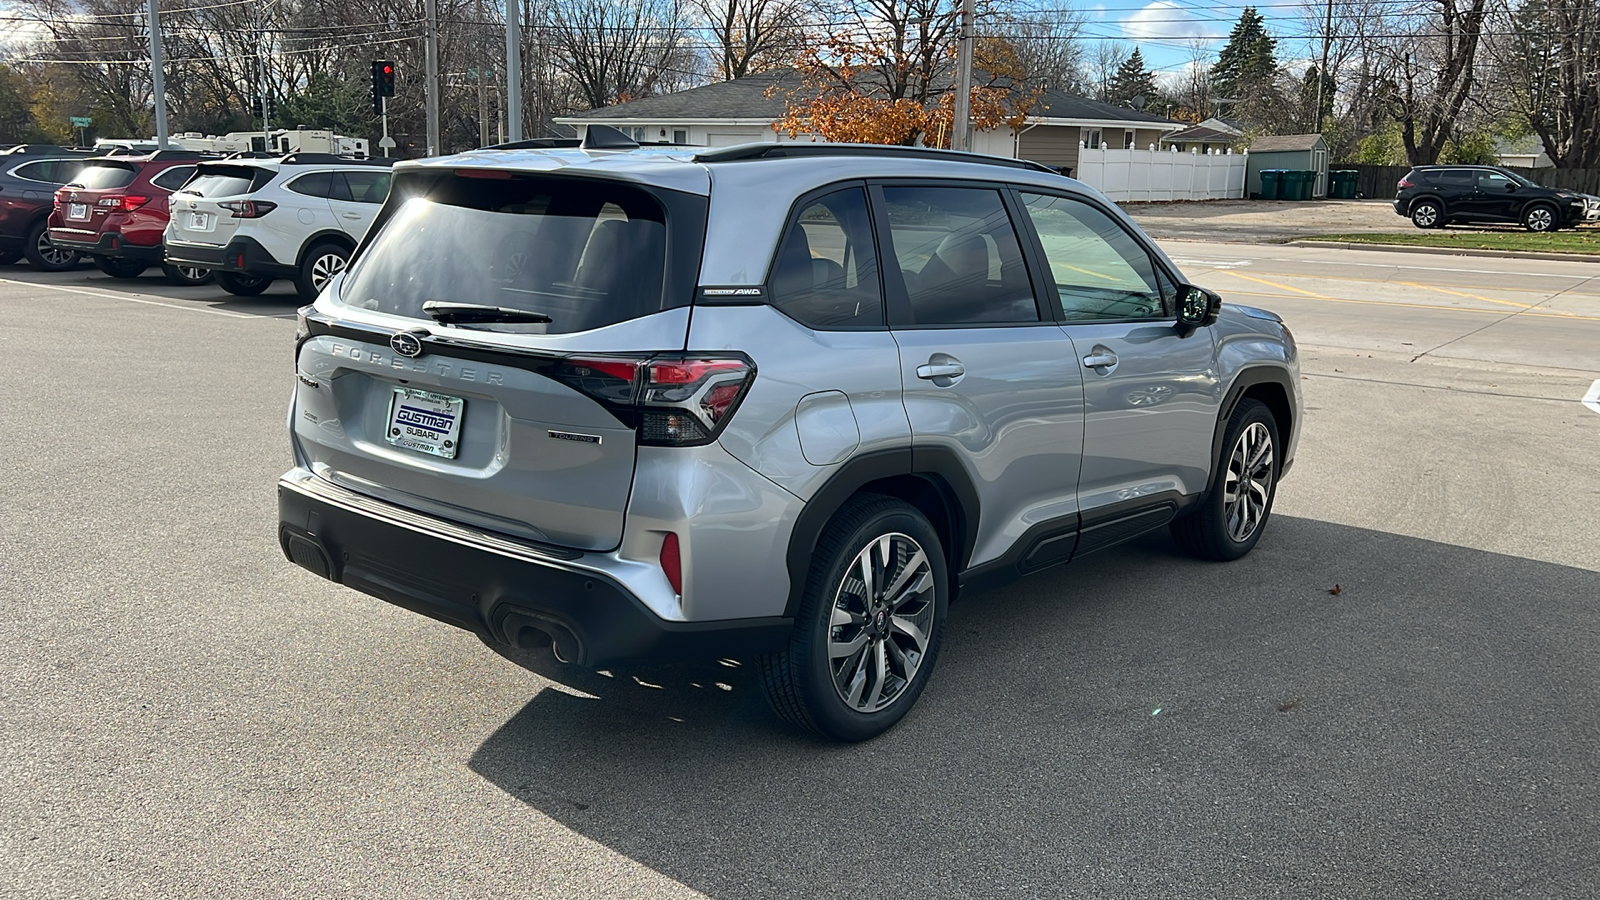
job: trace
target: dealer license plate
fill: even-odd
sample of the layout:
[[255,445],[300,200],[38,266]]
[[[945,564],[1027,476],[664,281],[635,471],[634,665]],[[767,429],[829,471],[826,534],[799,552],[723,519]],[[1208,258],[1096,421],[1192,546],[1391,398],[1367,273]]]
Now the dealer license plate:
[[70,203],[68,210],[68,217],[75,219],[86,219],[89,215],[87,204],[75,203]]
[[189,227],[194,230],[203,231],[209,231],[211,220],[209,213],[197,212],[191,212],[189,215]]
[[462,399],[426,391],[406,388],[396,388],[392,396],[386,440],[401,447],[453,460],[457,456],[460,428],[464,404]]

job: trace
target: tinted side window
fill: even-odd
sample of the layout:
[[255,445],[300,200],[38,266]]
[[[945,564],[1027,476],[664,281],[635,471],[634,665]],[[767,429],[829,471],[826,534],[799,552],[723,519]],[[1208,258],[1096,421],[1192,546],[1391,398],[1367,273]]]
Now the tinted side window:
[[925,325],[1037,322],[1041,319],[1021,254],[1015,230],[998,191],[972,188],[884,187],[894,256],[905,282],[914,324]]
[[1509,177],[1496,173],[1485,172],[1478,175],[1478,188],[1487,193],[1506,193],[1513,182]]
[[196,170],[194,166],[176,166],[162,172],[151,179],[151,183],[158,187],[171,191],[178,190]]
[[1166,311],[1162,288],[1151,258],[1143,246],[1106,213],[1082,201],[1062,197],[1024,193],[1020,195],[1038,235],[1067,321],[1165,317]]
[[17,177],[38,182],[51,183],[58,183],[55,176],[58,167],[56,160],[44,160],[27,164],[18,168],[14,173]]
[[770,280],[771,303],[796,320],[817,329],[882,326],[884,322],[880,280],[864,190],[857,187],[836,192],[809,203],[785,235]]
[[1463,188],[1471,189],[1477,179],[1474,172],[1462,170],[1441,170],[1434,173],[1434,182],[1444,187]]
[[333,192],[333,174],[326,172],[305,174],[287,183],[285,187],[294,192],[309,196],[323,198],[329,198]]
[[362,203],[381,204],[387,197],[392,173],[385,171],[346,171],[343,175],[349,196],[340,198]]

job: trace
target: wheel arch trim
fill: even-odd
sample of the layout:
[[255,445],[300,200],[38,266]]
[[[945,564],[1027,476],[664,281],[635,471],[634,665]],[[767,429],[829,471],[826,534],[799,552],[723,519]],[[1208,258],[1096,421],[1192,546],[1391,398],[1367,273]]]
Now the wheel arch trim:
[[808,581],[813,557],[821,533],[849,499],[876,482],[904,479],[919,479],[940,499],[948,531],[956,537],[955,546],[945,548],[954,590],[956,582],[955,575],[964,569],[976,540],[980,509],[978,495],[964,466],[952,451],[936,447],[905,447],[868,452],[845,462],[812,496],[801,511],[790,534],[786,558],[790,588],[784,616],[795,616]]

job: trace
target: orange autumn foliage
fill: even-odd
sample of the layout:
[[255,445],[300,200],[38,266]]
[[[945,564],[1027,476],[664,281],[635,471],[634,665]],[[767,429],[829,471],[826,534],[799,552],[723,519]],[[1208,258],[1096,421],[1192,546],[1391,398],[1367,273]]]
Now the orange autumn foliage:
[[[801,86],[788,94],[786,115],[772,127],[793,137],[812,133],[828,141],[949,147],[953,121],[957,23],[955,8],[940,10],[941,0],[874,0],[881,37],[864,37],[865,30],[833,32],[823,43],[805,49],[795,67],[801,72]],[[969,100],[974,131],[1022,127],[1041,93],[1023,86],[1022,70],[1013,47],[999,38],[979,37],[974,49],[974,81]]]

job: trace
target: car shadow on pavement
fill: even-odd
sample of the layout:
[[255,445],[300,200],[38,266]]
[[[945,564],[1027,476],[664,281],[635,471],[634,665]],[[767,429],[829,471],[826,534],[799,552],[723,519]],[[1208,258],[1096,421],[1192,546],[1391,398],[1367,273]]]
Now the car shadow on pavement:
[[942,660],[918,706],[896,729],[865,745],[833,745],[792,732],[766,710],[756,672],[735,661],[595,673],[567,670],[546,657],[523,661],[561,684],[542,691],[478,747],[468,765],[492,784],[578,833],[712,897],[885,893],[939,896],[1481,896],[1519,889],[1538,896],[1587,895],[1600,878],[1600,714],[1600,573],[1307,519],[1278,517],[1255,554],[1225,566],[1187,560],[1159,533],[998,590],[964,597],[950,612]]

